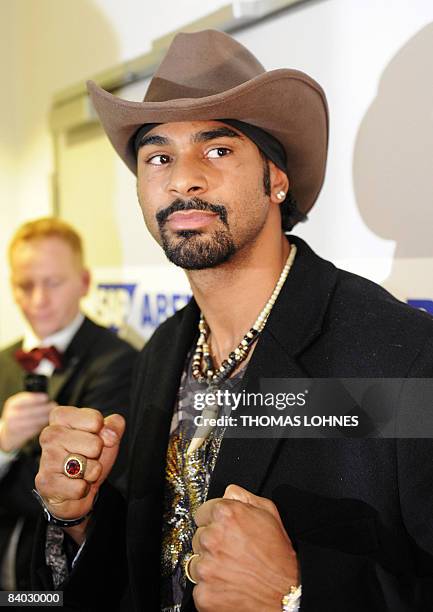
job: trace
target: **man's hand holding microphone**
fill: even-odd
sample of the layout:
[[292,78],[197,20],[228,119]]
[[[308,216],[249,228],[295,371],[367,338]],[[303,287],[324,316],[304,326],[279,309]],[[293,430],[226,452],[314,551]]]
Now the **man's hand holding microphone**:
[[4,405],[0,422],[0,450],[6,453],[13,453],[20,450],[28,442],[40,434],[41,430],[48,424],[50,412],[57,404],[48,397],[48,380],[46,376],[28,373],[24,378],[24,391],[15,394],[7,399]]
[[39,434],[42,428],[48,424],[50,411],[56,406],[55,402],[50,402],[46,393],[36,393],[23,391],[12,396],[5,402],[0,425],[0,448],[3,452],[8,453],[19,450],[30,440]]

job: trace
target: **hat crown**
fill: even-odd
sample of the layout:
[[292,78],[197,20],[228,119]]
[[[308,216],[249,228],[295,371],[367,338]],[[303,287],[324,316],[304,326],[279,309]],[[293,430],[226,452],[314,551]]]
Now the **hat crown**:
[[214,30],[206,30],[196,33],[180,33],[175,36],[165,56],[151,81],[143,102],[161,102],[184,98],[200,98],[217,94],[226,91],[244,83],[265,72],[263,65],[259,62],[251,52],[231,37],[221,32]]

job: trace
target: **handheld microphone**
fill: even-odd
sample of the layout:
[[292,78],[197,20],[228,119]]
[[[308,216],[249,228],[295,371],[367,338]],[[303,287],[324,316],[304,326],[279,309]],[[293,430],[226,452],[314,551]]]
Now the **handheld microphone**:
[[28,392],[33,392],[48,393],[48,377],[44,375],[28,373],[24,377],[24,390]]

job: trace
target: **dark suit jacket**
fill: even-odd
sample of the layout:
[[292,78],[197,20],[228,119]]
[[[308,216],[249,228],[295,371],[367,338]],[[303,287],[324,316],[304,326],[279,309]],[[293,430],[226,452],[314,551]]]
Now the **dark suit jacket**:
[[[433,448],[432,440],[338,439],[224,439],[211,481],[208,498],[222,496],[228,483],[236,483],[257,494],[274,500],[299,556],[303,589],[301,612],[403,612],[433,609],[431,586],[433,579]],[[258,378],[315,377],[431,377],[433,373],[433,319],[401,303],[372,282],[335,268],[332,264],[317,257],[302,240],[292,237],[298,248],[296,260],[249,363],[243,382],[247,390],[254,389]],[[81,557],[63,590],[70,609],[99,609],[108,583],[111,608],[118,600],[121,610],[159,610],[161,525],[166,450],[173,407],[186,355],[197,336],[198,309],[194,301],[161,326],[142,352],[135,379],[130,427],[135,436],[131,444],[129,493],[126,505],[110,488],[104,486],[96,508],[93,528]],[[43,562],[43,537],[35,550],[35,586],[49,588],[50,579]],[[184,596],[183,611],[194,611],[191,584]]]
[[[126,415],[129,406],[131,373],[137,352],[131,346],[106,329],[86,318],[73,338],[64,355],[65,364],[62,370],[55,371],[49,381],[49,397],[61,405],[84,406],[97,409],[106,415],[116,412]],[[18,552],[17,570],[20,588],[29,588],[29,566],[34,530],[41,509],[31,494],[38,467],[40,448],[38,441],[34,439],[26,445],[11,465],[7,473],[0,481],[0,560],[5,550],[7,542],[18,517],[25,517],[26,521],[20,541]],[[14,358],[14,353],[21,345],[21,341],[0,352],[0,412],[8,397],[23,390],[23,378],[25,373]],[[114,475],[117,483],[121,477],[119,467]]]

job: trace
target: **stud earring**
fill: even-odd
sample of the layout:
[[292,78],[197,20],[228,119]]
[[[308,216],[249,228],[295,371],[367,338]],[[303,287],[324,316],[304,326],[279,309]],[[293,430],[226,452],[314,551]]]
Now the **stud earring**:
[[279,200],[283,200],[284,199],[286,195],[284,191],[282,190],[280,190],[276,195],[276,196]]

